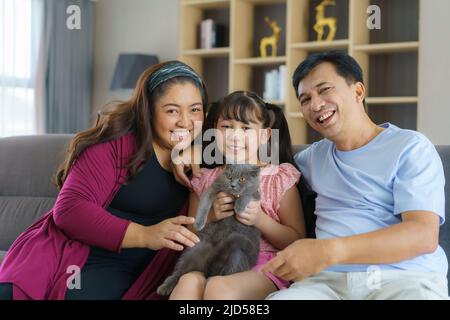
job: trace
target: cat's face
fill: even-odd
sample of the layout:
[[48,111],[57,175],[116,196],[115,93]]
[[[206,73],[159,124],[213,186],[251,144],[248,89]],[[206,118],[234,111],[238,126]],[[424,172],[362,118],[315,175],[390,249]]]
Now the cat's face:
[[234,196],[238,196],[244,193],[257,191],[259,184],[259,173],[260,169],[257,165],[241,164],[236,164],[234,165],[226,165],[224,172],[224,176],[225,192],[226,192]]

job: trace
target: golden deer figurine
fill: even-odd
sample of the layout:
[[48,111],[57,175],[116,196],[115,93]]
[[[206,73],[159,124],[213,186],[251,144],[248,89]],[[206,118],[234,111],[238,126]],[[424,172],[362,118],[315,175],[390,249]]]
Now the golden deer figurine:
[[273,34],[272,35],[267,37],[263,37],[260,42],[260,53],[261,57],[267,57],[267,47],[270,46],[272,47],[271,54],[272,58],[273,57],[277,56],[277,47],[279,42],[281,30],[281,28],[274,19],[272,22],[268,17],[265,17],[265,22],[269,25],[272,30]]
[[324,11],[326,6],[336,5],[335,0],[323,0],[320,4],[316,6],[315,11],[316,9],[316,22],[313,27],[317,34],[317,41],[321,41],[324,33],[324,27],[327,26],[329,27],[328,37],[324,40],[328,41],[332,41],[334,39],[336,32],[336,18],[332,17],[325,17]]

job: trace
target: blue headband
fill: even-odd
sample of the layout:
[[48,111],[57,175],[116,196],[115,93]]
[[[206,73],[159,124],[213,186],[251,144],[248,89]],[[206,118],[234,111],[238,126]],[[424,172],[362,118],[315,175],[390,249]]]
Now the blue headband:
[[170,79],[177,77],[187,77],[192,79],[201,89],[202,98],[204,96],[203,87],[203,83],[199,75],[191,68],[185,64],[179,61],[175,61],[164,65],[152,74],[148,81],[147,85],[148,95],[151,96],[152,92],[157,87]]

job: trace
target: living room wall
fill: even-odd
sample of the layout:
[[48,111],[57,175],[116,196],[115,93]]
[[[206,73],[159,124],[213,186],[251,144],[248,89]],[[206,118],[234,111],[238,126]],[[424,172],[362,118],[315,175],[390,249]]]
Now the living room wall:
[[92,107],[94,116],[101,106],[110,101],[116,99],[122,100],[127,98],[129,94],[118,91],[110,91],[110,84],[112,79],[117,58],[120,53],[132,53],[155,54],[159,56],[160,61],[177,58],[178,49],[178,0],[97,0],[95,13],[94,73]]
[[435,0],[433,1],[426,1],[422,8],[422,20],[420,32],[421,44],[419,59],[419,87],[420,97],[418,113],[418,130],[424,134],[435,144],[443,144],[450,145],[450,127],[448,123],[450,116],[450,100],[448,96],[450,92],[450,49],[450,43],[448,35],[448,30],[450,30],[450,19],[447,18],[450,11],[450,1],[446,0]]

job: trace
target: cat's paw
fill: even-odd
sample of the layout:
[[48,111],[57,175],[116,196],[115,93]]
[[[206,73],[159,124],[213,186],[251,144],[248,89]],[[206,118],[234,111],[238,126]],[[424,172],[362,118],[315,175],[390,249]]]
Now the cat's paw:
[[195,230],[200,231],[203,229],[206,223],[206,221],[204,220],[196,220],[193,225],[193,228],[194,226]]
[[169,296],[173,290],[175,286],[176,282],[171,278],[173,277],[170,277],[166,279],[163,284],[160,285],[157,289],[157,294],[161,296]]
[[236,214],[239,214],[245,211],[246,206],[241,202],[237,202],[239,203],[235,203],[235,205],[234,210]]

